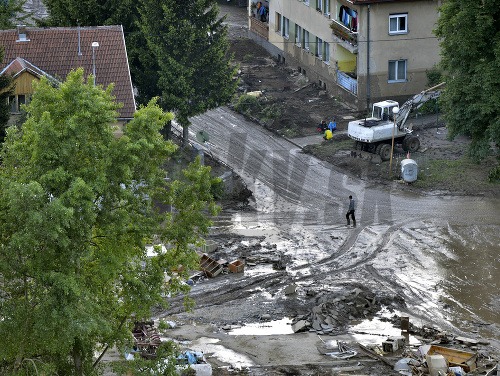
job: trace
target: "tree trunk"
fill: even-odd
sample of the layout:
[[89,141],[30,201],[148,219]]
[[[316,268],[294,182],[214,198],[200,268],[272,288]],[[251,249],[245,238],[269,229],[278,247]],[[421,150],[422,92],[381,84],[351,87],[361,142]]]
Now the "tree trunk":
[[73,361],[74,365],[75,373],[76,376],[83,376],[82,357],[82,348],[81,341],[77,338],[75,338],[75,340],[73,348]]
[[172,122],[170,119],[161,130],[160,132],[165,140],[170,140],[171,138]]
[[185,147],[188,145],[189,136],[188,129],[189,129],[188,126],[184,125],[183,127],[183,131],[182,146]]

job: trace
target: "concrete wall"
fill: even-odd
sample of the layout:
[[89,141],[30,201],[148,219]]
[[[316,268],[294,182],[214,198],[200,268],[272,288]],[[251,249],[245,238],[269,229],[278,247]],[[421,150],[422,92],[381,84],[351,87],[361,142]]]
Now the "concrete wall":
[[[387,2],[368,5],[354,5],[343,0],[330,0],[330,15],[319,13],[315,8],[315,0],[310,0],[310,7],[300,0],[272,0],[269,6],[269,43],[275,47],[273,54],[284,58],[285,63],[303,70],[311,81],[325,84],[328,91],[347,100],[360,110],[366,109],[374,102],[384,99],[405,100],[410,96],[424,89],[427,83],[426,71],[434,66],[439,60],[439,44],[432,32],[436,25],[441,0],[432,0]],[[330,25],[337,16],[341,5],[347,5],[358,12],[358,41],[357,48],[346,49],[333,34]],[[388,82],[388,74],[389,60],[407,60],[407,78],[405,82]],[[404,34],[389,35],[389,14],[408,13],[408,32]],[[356,75],[358,87],[355,95],[337,85],[337,70]],[[309,52],[295,44],[295,24],[310,32],[310,47]],[[316,49],[315,36],[330,44],[330,54],[328,63],[315,56]],[[277,14],[289,18],[289,37],[285,38],[280,32]],[[368,18],[370,28],[368,37]]]
[[[319,12],[315,9],[313,0],[310,1],[310,6],[305,5],[303,1],[293,0],[274,0],[270,2],[269,21],[269,42],[278,49],[279,56],[286,64],[297,68],[307,76],[309,80],[325,88],[333,95],[338,96],[354,104],[357,102],[357,98],[347,91],[336,84],[337,61],[334,59],[336,47],[330,27],[332,13],[328,15]],[[309,32],[309,50],[297,45],[295,39],[295,24]],[[328,59],[316,57],[316,36],[330,44],[330,53]],[[279,22],[277,14],[284,16],[289,19],[289,38],[282,36],[278,27]],[[335,1],[331,0],[332,6]]]
[[[366,102],[367,94],[371,103],[388,98],[400,101],[424,89],[427,83],[426,71],[439,62],[439,42],[432,32],[436,26],[439,2],[435,0],[371,4],[369,8],[365,6],[360,8],[360,37],[357,72],[360,102]],[[389,60],[407,60],[407,80],[403,82],[388,82],[388,72]],[[408,13],[408,30],[407,34],[390,35],[388,26],[389,22],[389,14]],[[369,67],[370,81],[369,93],[367,93],[367,75],[368,69],[367,54],[369,49]],[[370,19],[370,39],[367,41],[368,11]]]

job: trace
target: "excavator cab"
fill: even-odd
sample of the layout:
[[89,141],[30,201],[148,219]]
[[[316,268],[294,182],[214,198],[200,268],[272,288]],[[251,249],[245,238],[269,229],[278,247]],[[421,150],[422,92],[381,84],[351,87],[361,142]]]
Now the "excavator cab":
[[372,113],[372,118],[379,120],[386,121],[393,121],[393,114],[392,109],[399,106],[398,102],[390,100],[386,100],[386,101],[374,103]]

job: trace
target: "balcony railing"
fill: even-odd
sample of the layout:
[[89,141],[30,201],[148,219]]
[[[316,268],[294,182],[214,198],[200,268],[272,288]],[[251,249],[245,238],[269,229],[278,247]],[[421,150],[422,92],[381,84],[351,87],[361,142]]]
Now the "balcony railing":
[[332,23],[330,25],[331,29],[335,36],[349,44],[354,48],[356,48],[358,43],[357,40],[357,32],[353,32],[342,23],[338,21],[332,19]]
[[357,89],[358,91],[357,83],[357,79],[355,79],[340,71],[337,71],[337,84],[347,90],[353,94],[357,96]]
[[269,36],[269,24],[265,22],[263,22],[254,17],[250,17],[250,30],[266,40],[268,40]]

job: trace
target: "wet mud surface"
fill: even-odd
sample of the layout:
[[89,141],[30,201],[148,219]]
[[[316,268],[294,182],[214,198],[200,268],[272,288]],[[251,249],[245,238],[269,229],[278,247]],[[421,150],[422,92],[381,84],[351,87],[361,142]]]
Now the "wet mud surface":
[[[363,350],[360,345],[381,347],[388,335],[400,335],[400,316],[408,316],[411,326],[406,350],[415,350],[420,345],[433,342],[478,353],[481,360],[498,359],[500,352],[500,320],[498,315],[499,293],[500,201],[496,195],[475,196],[401,189],[396,185],[368,179],[354,167],[343,169],[341,163],[320,160],[278,134],[268,123],[265,128],[224,106],[192,119],[191,135],[202,129],[210,135],[210,142],[203,145],[207,154],[222,162],[221,173],[228,169],[240,176],[252,194],[247,202],[221,203],[223,211],[214,221],[206,253],[221,264],[224,271],[212,278],[193,270],[191,296],[196,304],[192,311],[186,312],[182,297],[169,298],[169,310],[155,312],[155,318],[175,323],[175,327],[164,333],[188,348],[204,351],[211,364],[218,368],[215,374],[286,375],[326,375],[352,373],[359,375],[398,375],[388,364],[393,364],[404,355],[402,351],[384,354],[385,361]],[[273,96],[283,99],[295,89],[288,88],[289,72],[283,69],[284,77],[262,73],[262,64],[275,64],[267,59],[253,61],[254,65],[245,82],[275,80]],[[300,113],[295,119],[308,125],[300,135],[314,134],[315,122],[330,113],[319,106],[320,112]],[[324,354],[335,349],[337,341],[343,341],[358,353],[354,358],[340,360]],[[349,193],[355,197],[358,226],[354,228],[344,225]],[[229,19],[238,42],[244,43],[244,28],[235,26],[247,17],[239,11],[235,19]],[[226,264],[239,259],[245,266],[240,273],[230,273]],[[455,341],[458,335],[480,341],[472,347]],[[298,91],[308,97],[333,99],[306,92],[315,89],[311,86]],[[454,158],[459,155],[456,147],[438,151]],[[429,134],[429,149],[441,139]],[[241,49],[241,59],[251,52]],[[341,106],[334,111],[349,111]],[[231,10],[231,4],[221,9]]]

